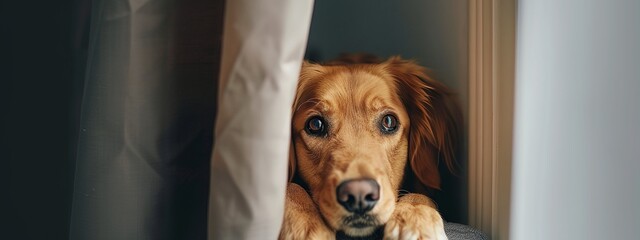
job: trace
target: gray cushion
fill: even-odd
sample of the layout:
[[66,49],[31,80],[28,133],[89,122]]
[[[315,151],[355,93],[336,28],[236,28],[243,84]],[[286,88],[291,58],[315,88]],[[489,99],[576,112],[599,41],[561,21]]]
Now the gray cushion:
[[459,224],[457,223],[445,222],[444,227],[447,236],[449,240],[489,240],[488,236],[479,230],[467,225]]
[[[488,236],[479,230],[475,229],[470,226],[456,223],[445,222],[444,225],[445,231],[449,240],[489,240]],[[335,235],[337,240],[373,240],[382,239],[383,235],[383,228],[380,228],[370,236],[364,237],[352,237],[346,236],[343,232],[339,232]]]

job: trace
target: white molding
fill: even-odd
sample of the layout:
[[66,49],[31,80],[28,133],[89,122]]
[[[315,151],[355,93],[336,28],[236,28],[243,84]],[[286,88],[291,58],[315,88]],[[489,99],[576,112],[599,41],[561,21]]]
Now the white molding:
[[475,227],[490,235],[491,239],[507,239],[509,232],[509,219],[511,172],[511,160],[513,109],[513,95],[515,47],[515,17],[516,11],[515,0],[469,0],[469,7],[469,223]]

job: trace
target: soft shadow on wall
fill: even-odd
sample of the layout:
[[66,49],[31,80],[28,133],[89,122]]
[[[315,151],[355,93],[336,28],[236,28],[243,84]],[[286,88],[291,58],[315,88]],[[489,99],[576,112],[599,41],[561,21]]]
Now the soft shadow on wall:
[[[351,1],[316,1],[315,4],[307,51],[305,58],[320,62],[333,59],[343,53],[363,52],[376,54],[381,57],[399,55],[405,58],[417,60],[420,64],[432,70],[436,78],[457,92],[466,122],[467,116],[468,80],[468,1],[425,1],[413,0],[400,2],[353,0]],[[445,220],[467,224],[467,197],[466,142],[466,130],[464,143],[458,158],[463,170],[458,174],[462,177],[443,176],[443,191],[436,198]]]

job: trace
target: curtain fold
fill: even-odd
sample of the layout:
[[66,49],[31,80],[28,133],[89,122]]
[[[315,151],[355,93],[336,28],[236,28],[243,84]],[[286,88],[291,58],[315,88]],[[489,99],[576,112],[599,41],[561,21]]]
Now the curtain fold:
[[90,42],[81,111],[81,122],[78,146],[70,231],[70,239],[206,239],[210,157],[212,147],[221,28],[223,2],[200,0],[185,2],[166,0],[111,0],[93,2]]
[[291,108],[307,39],[311,19],[313,4],[313,0],[295,0],[261,1],[239,0],[227,2],[225,20],[222,61],[219,90],[219,101],[215,132],[216,142],[212,156],[211,173],[211,186],[209,212],[209,239],[276,239],[279,233],[283,215],[290,141]]

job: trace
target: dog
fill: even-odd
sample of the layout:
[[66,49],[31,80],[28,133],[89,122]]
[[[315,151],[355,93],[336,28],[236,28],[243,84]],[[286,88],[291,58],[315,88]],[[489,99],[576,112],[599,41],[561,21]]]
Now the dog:
[[452,92],[429,76],[427,70],[414,62],[396,56],[383,61],[369,55],[350,55],[326,64],[303,62],[292,111],[292,145],[290,149],[289,182],[287,186],[284,219],[279,239],[290,239],[382,238],[387,239],[447,239],[444,229],[443,220],[432,200],[423,193],[404,193],[405,188],[440,189],[439,164],[444,163],[451,172],[456,168],[455,157],[461,114]]

